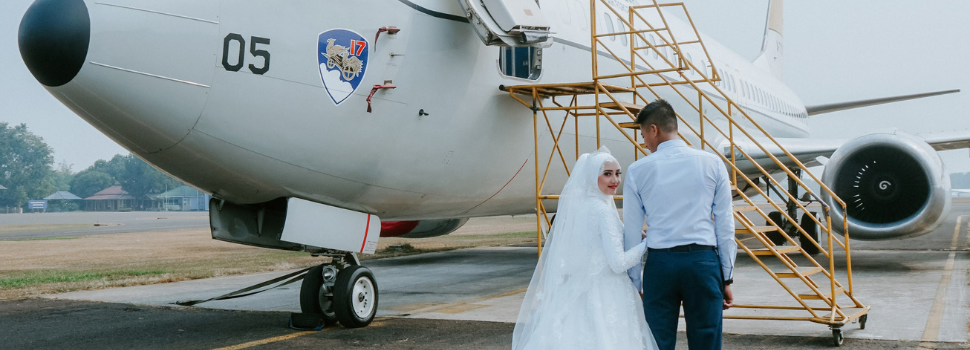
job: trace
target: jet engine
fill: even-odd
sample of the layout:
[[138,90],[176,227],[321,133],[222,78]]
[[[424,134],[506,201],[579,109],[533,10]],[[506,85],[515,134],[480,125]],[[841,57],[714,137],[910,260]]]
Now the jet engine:
[[461,219],[433,220],[409,221],[389,221],[381,222],[381,237],[425,238],[446,235],[456,230],[465,224],[468,220],[466,217]]
[[[848,217],[849,238],[865,240],[878,240],[910,238],[928,233],[940,225],[946,218],[950,208],[950,181],[942,161],[934,149],[923,140],[910,134],[895,132],[872,134],[856,138],[844,144],[832,155],[823,172],[822,181],[834,191],[847,205],[845,213]],[[823,195],[824,200],[830,205],[834,228],[841,232],[843,213],[840,207],[831,196]]]

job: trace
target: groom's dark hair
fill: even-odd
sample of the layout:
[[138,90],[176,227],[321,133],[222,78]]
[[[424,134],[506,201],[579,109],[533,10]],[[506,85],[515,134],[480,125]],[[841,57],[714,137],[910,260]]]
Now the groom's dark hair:
[[642,127],[647,127],[652,124],[658,126],[663,133],[668,133],[677,131],[677,118],[671,105],[666,101],[662,99],[658,99],[644,107],[638,114],[636,123]]

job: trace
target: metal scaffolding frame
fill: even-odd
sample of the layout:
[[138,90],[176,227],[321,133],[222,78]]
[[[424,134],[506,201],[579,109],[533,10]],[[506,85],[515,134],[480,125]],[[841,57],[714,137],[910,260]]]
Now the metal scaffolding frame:
[[[830,326],[835,344],[842,343],[841,327],[857,319],[864,329],[869,308],[856,298],[853,289],[848,224],[845,220],[835,223],[828,212],[839,209],[846,218],[846,204],[762,127],[722,89],[724,83],[683,3],[657,4],[619,8],[614,0],[591,0],[591,28],[592,82],[501,86],[502,90],[533,111],[535,157],[537,226],[540,254],[545,232],[552,224],[544,202],[557,200],[560,196],[547,194],[546,182],[554,161],[557,157],[569,176],[569,159],[574,160],[579,157],[579,118],[595,118],[596,148],[601,147],[602,121],[608,121],[607,130],[620,132],[632,144],[636,159],[649,153],[638,139],[636,115],[649,101],[647,97],[675,99],[686,102],[697,116],[697,123],[689,123],[682,113],[678,113],[682,138],[694,147],[711,150],[721,158],[729,168],[735,200],[742,200],[744,205],[734,205],[734,215],[739,227],[736,231],[737,245],[771,276],[794,300],[794,305],[734,305],[738,309],[756,310],[759,315],[734,315],[726,313],[725,318],[744,319],[809,321]],[[568,157],[562,150],[563,134],[571,117],[574,121],[576,157]],[[622,25],[613,32],[597,33],[597,13],[614,14]],[[551,134],[553,146],[547,158],[540,158],[539,140],[543,122]],[[669,25],[667,17],[680,10],[690,27],[676,32]],[[614,52],[618,45],[606,45],[605,39],[622,37],[628,40],[628,54]],[[840,282],[836,275],[836,254],[844,254],[846,283]],[[800,177],[803,173],[821,186],[817,194]],[[554,112],[566,113],[557,130],[550,116]],[[807,208],[810,202],[821,203],[821,217]],[[831,196],[838,205],[832,208],[819,195]],[[787,175],[787,187],[771,175]],[[845,239],[834,234],[833,225],[840,225]],[[748,216],[765,219],[766,225],[759,226]],[[699,65],[687,51],[704,56]],[[540,160],[546,160],[545,170],[540,172]],[[767,202],[756,202],[752,197],[760,197]],[[805,311],[801,316],[791,316],[795,312]],[[801,225],[795,218],[802,212]],[[598,58],[604,51],[609,59]],[[770,198],[769,191],[782,199]]]

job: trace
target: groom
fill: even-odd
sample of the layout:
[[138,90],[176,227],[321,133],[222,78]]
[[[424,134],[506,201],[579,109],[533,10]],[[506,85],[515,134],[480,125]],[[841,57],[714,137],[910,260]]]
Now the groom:
[[642,294],[646,320],[661,350],[674,350],[680,307],[683,303],[689,349],[720,349],[722,338],[722,312],[733,305],[733,296],[730,287],[737,248],[734,238],[734,223],[729,175],[723,162],[714,154],[693,149],[678,137],[676,116],[672,107],[665,100],[656,100],[640,111],[636,121],[650,155],[629,166],[624,187],[623,210],[626,249],[631,248],[640,242],[645,217],[648,228],[646,235],[648,250],[645,264],[634,266],[628,272],[635,286]]

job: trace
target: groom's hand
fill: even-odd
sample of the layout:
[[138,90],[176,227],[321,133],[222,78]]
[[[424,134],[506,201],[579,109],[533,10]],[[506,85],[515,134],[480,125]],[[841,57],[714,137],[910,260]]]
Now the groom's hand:
[[731,287],[732,286],[728,285],[724,287],[723,304],[723,310],[727,310],[732,307],[733,307],[733,294],[731,290]]

